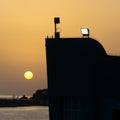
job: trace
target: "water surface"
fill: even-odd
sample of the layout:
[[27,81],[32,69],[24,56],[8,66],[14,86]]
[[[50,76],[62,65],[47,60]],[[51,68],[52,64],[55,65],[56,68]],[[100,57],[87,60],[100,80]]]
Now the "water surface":
[[48,107],[40,106],[32,106],[28,107],[10,107],[0,108],[0,120],[49,120],[49,116]]

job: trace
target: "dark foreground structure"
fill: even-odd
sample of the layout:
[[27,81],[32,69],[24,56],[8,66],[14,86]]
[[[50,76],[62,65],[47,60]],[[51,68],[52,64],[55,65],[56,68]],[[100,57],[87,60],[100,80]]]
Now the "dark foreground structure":
[[48,84],[49,104],[50,120],[120,120],[120,56],[113,56],[107,55],[102,45],[97,41],[93,39],[89,38],[46,38],[46,48],[47,64]]

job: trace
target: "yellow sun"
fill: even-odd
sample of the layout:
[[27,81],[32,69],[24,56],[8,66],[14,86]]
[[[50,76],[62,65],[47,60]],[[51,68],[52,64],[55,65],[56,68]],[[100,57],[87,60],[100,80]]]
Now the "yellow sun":
[[24,73],[24,77],[28,80],[32,79],[33,77],[33,73],[31,71],[27,71]]

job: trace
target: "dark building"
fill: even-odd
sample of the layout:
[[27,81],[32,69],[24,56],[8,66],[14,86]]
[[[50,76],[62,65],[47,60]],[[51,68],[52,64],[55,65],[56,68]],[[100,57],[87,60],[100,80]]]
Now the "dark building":
[[46,38],[46,50],[47,64],[48,84],[49,106],[50,120],[120,120],[120,56],[113,56],[107,55],[105,50],[101,44],[97,41],[91,38]]

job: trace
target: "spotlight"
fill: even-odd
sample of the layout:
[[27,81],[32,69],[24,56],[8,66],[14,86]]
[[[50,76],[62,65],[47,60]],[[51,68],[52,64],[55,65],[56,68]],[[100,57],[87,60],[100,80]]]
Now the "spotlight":
[[90,37],[89,36],[89,29],[87,28],[81,28],[81,32],[84,38],[84,36]]

